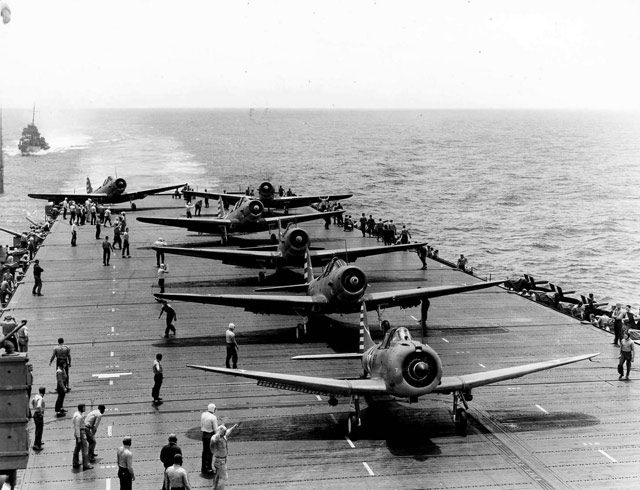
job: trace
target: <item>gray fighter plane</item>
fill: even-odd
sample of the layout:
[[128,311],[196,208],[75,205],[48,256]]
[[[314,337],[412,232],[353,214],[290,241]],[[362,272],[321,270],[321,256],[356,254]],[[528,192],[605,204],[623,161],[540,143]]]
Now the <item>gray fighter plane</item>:
[[127,185],[125,179],[108,176],[100,187],[94,190],[88,176],[86,184],[86,193],[82,194],[70,193],[29,193],[28,196],[35,199],[45,199],[59,205],[66,198],[69,200],[84,201],[90,198],[95,202],[103,204],[115,204],[125,202],[130,202],[133,210],[136,207],[132,201],[142,199],[146,196],[182,187],[187,184],[180,184],[128,193],[125,192]]
[[[324,201],[336,201],[350,198],[354,194],[343,194],[320,196],[277,196],[274,187],[270,182],[266,181],[261,183],[258,189],[258,200],[268,209],[288,209],[306,206]],[[190,199],[193,197],[200,197],[214,199],[222,199],[227,207],[236,203],[247,196],[243,194],[212,193],[187,190],[184,193],[186,199]]]
[[[221,198],[218,203],[218,217],[206,218],[176,218],[160,217],[156,218],[146,217],[136,217],[138,221],[147,223],[184,228],[188,230],[203,233],[221,235],[223,243],[227,242],[229,234],[244,233],[252,233],[264,231],[271,231],[281,224],[286,225],[293,222],[297,223],[321,219],[331,218],[345,211],[335,211],[322,213],[318,212],[277,217],[263,217],[265,208],[261,201],[244,196],[238,200],[230,211],[226,214]],[[273,241],[278,240],[273,233]]]
[[304,320],[296,326],[296,337],[306,333],[306,320],[309,316],[358,312],[363,302],[377,310],[379,315],[381,309],[389,307],[407,308],[422,305],[420,322],[424,327],[427,312],[424,300],[432,298],[488,288],[502,283],[504,281],[480,282],[468,285],[440,286],[381,292],[364,293],[367,287],[367,277],[363,270],[336,257],[331,260],[317,279],[313,277],[313,266],[307,253],[305,273],[305,283],[297,285],[262,288],[257,291],[292,291],[305,292],[305,295],[244,294],[186,294],[174,293],[154,294],[159,299],[172,300],[239,307],[255,313],[268,314],[297,315]]
[[[226,264],[263,269],[259,273],[259,281],[264,283],[265,277],[264,269],[269,269],[297,268],[306,266],[305,252],[310,246],[311,240],[308,233],[294,223],[289,223],[285,231],[278,233],[278,243],[271,246],[229,250],[225,249],[213,248],[153,247],[157,251],[170,254],[198,257],[221,261]],[[308,250],[313,267],[326,265],[334,256],[349,262],[355,262],[358,258],[407,250],[413,250],[428,245],[425,243],[414,243],[389,246],[357,247],[346,249]]]
[[362,424],[359,397],[365,397],[370,404],[377,397],[388,397],[417,402],[419,397],[431,394],[453,394],[453,419],[457,434],[465,436],[467,432],[467,402],[472,400],[472,390],[478,387],[593,358],[600,353],[588,354],[457,376],[443,376],[442,362],[434,349],[426,344],[413,340],[406,327],[399,327],[389,330],[380,344],[376,345],[372,340],[366,320],[366,312],[363,305],[361,316],[362,352],[358,353],[298,356],[292,359],[322,360],[333,359],[361,359],[364,374],[356,378],[341,379],[213,367],[189,364],[188,367],[221,374],[255,379],[262,386],[328,396],[330,405],[335,406],[338,402],[337,397],[348,397],[350,401],[350,413],[347,420],[347,434],[351,433]]

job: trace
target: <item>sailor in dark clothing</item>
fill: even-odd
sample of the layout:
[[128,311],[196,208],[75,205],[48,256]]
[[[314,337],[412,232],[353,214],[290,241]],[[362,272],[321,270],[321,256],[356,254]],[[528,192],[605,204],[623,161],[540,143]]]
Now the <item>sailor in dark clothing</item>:
[[[164,466],[165,470],[174,464],[174,456],[177,454],[182,455],[181,448],[177,444],[177,436],[173,433],[168,436],[168,444],[163,447],[160,454],[160,459]],[[166,488],[163,483],[163,490],[171,490]]]

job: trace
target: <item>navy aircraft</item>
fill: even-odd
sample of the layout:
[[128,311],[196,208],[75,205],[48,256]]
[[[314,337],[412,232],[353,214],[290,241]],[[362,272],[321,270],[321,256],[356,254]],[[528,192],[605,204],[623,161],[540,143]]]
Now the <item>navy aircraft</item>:
[[303,292],[307,295],[219,294],[213,295],[174,293],[155,294],[156,298],[163,300],[172,300],[239,307],[255,313],[268,314],[296,315],[303,318],[303,322],[297,325],[295,336],[299,337],[306,332],[306,319],[313,315],[356,313],[360,310],[362,302],[377,309],[379,317],[381,308],[394,307],[407,308],[421,305],[421,326],[425,327],[429,298],[444,296],[487,288],[500,284],[504,281],[482,282],[468,285],[440,286],[381,292],[365,293],[367,278],[363,270],[355,266],[349,265],[339,257],[333,257],[316,280],[313,276],[313,266],[307,253],[304,284],[263,288],[256,291],[280,291],[287,290]]
[[[279,237],[278,244],[271,246],[230,250],[223,250],[211,248],[153,247],[157,251],[170,254],[198,257],[221,261],[226,264],[265,269],[274,269],[278,270],[290,267],[305,267],[305,252],[310,245],[311,239],[306,231],[297,227],[295,223],[289,223],[285,231],[278,233]],[[339,257],[348,262],[354,262],[358,258],[426,247],[427,243],[413,243],[389,246],[357,247],[346,249],[309,250],[308,252],[313,266],[322,266],[329,262],[333,257]],[[266,276],[262,269],[259,274],[260,283],[264,282]]]
[[[261,183],[258,189],[258,196],[261,203],[268,209],[282,209],[286,210],[291,208],[307,206],[324,201],[336,201],[352,197],[353,194],[343,194],[320,196],[277,196],[273,185],[266,181]],[[213,199],[223,199],[226,206],[234,204],[246,196],[245,194],[209,193],[188,190],[184,192],[186,200],[195,197],[203,197]]]
[[213,367],[188,364],[190,368],[258,380],[258,385],[263,386],[328,396],[330,406],[337,406],[339,396],[350,397],[350,413],[347,420],[347,434],[351,433],[362,424],[359,397],[365,397],[369,405],[377,397],[392,397],[416,403],[420,397],[432,393],[453,395],[453,419],[457,434],[465,436],[467,432],[467,402],[472,400],[472,389],[478,387],[593,358],[600,353],[589,354],[457,376],[443,376],[441,359],[432,347],[424,343],[413,340],[408,329],[404,327],[397,327],[389,330],[380,344],[376,345],[372,340],[366,320],[366,311],[364,304],[361,313],[361,353],[353,353],[297,356],[292,359],[322,360],[333,359],[361,359],[364,372],[362,376],[350,379],[340,379]]
[[[203,233],[221,235],[223,243],[228,242],[228,235],[232,233],[252,233],[264,231],[270,231],[281,224],[286,225],[292,222],[302,222],[320,219],[327,219],[345,212],[343,210],[321,213],[317,212],[306,214],[301,214],[278,217],[264,217],[265,208],[261,201],[243,195],[229,212],[225,214],[222,199],[218,201],[218,217],[212,218],[158,218],[138,217],[137,220],[142,222],[184,228],[188,230]],[[274,233],[272,239],[277,240]]]
[[125,192],[127,185],[125,179],[108,176],[100,187],[94,190],[88,176],[87,178],[85,194],[67,193],[30,193],[28,196],[35,199],[45,199],[59,205],[66,197],[69,200],[84,201],[90,198],[95,202],[103,204],[115,204],[125,202],[131,202],[132,209],[136,208],[132,201],[142,199],[146,196],[182,187],[187,184],[180,184],[128,193]]

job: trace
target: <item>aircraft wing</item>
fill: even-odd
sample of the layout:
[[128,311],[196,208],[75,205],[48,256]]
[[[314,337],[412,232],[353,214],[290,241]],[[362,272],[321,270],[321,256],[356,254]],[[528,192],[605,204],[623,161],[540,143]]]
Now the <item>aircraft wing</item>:
[[344,379],[326,378],[298,375],[273,373],[238,369],[232,369],[193,365],[189,364],[188,367],[206,371],[258,380],[258,385],[281,389],[323,395],[334,395],[349,396],[353,394],[362,395],[382,395],[387,394],[387,388],[383,379]]
[[265,201],[264,203],[266,207],[279,209],[301,207],[306,206],[323,201],[337,201],[349,198],[353,196],[353,194],[337,194],[339,195],[316,196],[290,196],[276,197],[270,200]]
[[281,257],[278,253],[271,251],[237,250],[206,248],[207,249],[197,248],[165,247],[153,247],[154,250],[166,253],[171,254],[204,258],[208,259],[219,260],[226,264],[231,264],[249,267],[266,267],[271,264],[275,264]]
[[183,187],[187,184],[179,184],[175,185],[169,186],[159,188],[149,189],[129,193],[124,193],[118,196],[116,196],[114,200],[109,202],[126,202],[126,201],[143,199],[145,197],[149,195],[155,194],[174,189]]
[[244,194],[209,193],[193,191],[185,191],[184,195],[187,200],[193,197],[197,197],[208,198],[216,201],[221,197],[226,206],[232,205],[246,197],[251,197]]
[[85,201],[90,198],[94,201],[101,202],[108,196],[104,193],[33,193],[29,193],[27,196],[35,199],[42,199],[53,202],[57,204],[62,202],[66,197],[70,202],[71,200],[78,201]]
[[422,299],[456,294],[483,289],[501,284],[505,281],[498,281],[479,282],[474,284],[455,286],[441,286],[394,291],[370,293],[364,295],[363,299],[369,308],[374,309],[380,307],[384,308],[397,306],[404,307],[417,306]]
[[600,354],[598,353],[564,358],[530,364],[471,374],[458,376],[450,376],[442,377],[441,382],[434,391],[437,393],[449,393],[453,391],[465,391],[477,387],[520,377],[540,371],[546,370],[592,358]]
[[386,246],[360,247],[345,249],[331,249],[310,251],[309,255],[314,266],[322,265],[328,262],[334,257],[338,257],[348,262],[354,262],[358,258],[407,250],[416,249],[422,246],[427,246],[426,242],[422,243],[417,243]]
[[226,228],[231,226],[231,220],[220,218],[209,218],[205,219],[191,218],[166,218],[160,217],[156,218],[146,217],[137,217],[136,219],[141,222],[176,227],[184,228],[191,231],[206,233],[221,233],[221,229]]
[[331,306],[326,303],[326,298],[322,297],[317,298],[309,296],[295,295],[258,295],[234,294],[208,295],[177,293],[156,293],[155,297],[159,299],[180,301],[237,307],[241,307],[250,312],[266,314],[297,315],[303,315],[312,310],[324,314],[326,306]]
[[297,223],[332,217],[344,213],[344,209],[343,211],[319,212],[304,214],[291,214],[283,216],[263,218],[261,221],[263,221],[269,226],[277,227],[279,222],[281,226],[286,227],[290,223]]

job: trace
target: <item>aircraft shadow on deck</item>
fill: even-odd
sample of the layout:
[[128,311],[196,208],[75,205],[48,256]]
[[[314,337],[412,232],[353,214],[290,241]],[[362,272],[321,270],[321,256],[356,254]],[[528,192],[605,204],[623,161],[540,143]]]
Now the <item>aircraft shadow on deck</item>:
[[[319,318],[309,325],[306,336],[302,339],[295,339],[295,321],[290,325],[276,328],[253,330],[245,329],[237,334],[238,342],[243,345],[286,344],[298,345],[308,343],[325,344],[336,353],[351,352],[357,352],[359,340],[359,331],[357,323],[353,324],[333,321],[328,318]],[[218,332],[203,336],[190,336],[180,337],[182,332],[185,336],[188,332],[187,328],[181,330],[176,337],[172,336],[154,343],[154,347],[173,348],[188,348],[196,346],[225,346],[225,333]],[[374,339],[382,339],[382,333],[372,332]]]
[[486,410],[492,419],[499,423],[502,428],[510,432],[525,432],[550,431],[569,428],[589,427],[601,424],[599,418],[584,413],[574,412],[562,412],[543,414],[538,411],[524,411],[520,410],[498,411]]

